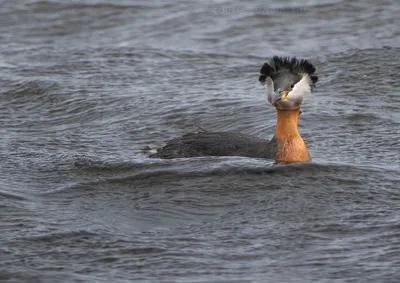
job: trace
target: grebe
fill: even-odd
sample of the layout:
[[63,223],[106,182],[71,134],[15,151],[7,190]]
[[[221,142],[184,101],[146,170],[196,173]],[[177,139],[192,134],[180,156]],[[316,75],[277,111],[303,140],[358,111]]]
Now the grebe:
[[305,144],[298,131],[297,124],[301,106],[305,96],[309,95],[314,88],[318,78],[315,74],[315,67],[308,61],[303,59],[299,60],[294,57],[281,57],[275,56],[263,64],[260,71],[259,81],[264,84],[268,102],[277,109],[277,117],[275,134],[272,140],[266,140],[248,135],[232,132],[207,132],[190,133],[181,137],[170,140],[164,147],[157,149],[146,148],[142,150],[148,157],[167,159],[206,156],[243,156],[248,157],[274,159],[276,163],[305,162],[311,159]]

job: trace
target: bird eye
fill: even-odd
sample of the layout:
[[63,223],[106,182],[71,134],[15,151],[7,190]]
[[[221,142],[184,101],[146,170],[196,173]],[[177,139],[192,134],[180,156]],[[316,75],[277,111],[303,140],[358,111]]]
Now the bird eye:
[[293,83],[290,87],[293,89],[294,88],[294,84]]

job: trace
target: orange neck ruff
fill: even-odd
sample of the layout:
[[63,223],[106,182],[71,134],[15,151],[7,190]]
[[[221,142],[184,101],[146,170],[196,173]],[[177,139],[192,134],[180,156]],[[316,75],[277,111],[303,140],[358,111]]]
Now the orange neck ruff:
[[277,109],[277,119],[275,135],[275,139],[278,143],[278,150],[275,159],[275,163],[298,162],[303,162],[311,160],[305,144],[298,131],[297,125],[298,119],[300,112],[300,108],[291,110],[287,109],[288,110]]

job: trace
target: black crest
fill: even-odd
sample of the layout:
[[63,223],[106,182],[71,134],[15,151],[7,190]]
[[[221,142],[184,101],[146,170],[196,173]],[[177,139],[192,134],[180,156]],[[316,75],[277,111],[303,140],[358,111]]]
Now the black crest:
[[285,73],[289,73],[295,75],[300,75],[304,73],[309,74],[313,85],[314,86],[318,79],[317,75],[313,75],[316,70],[314,66],[307,60],[303,59],[298,59],[295,57],[283,57],[275,56],[268,61],[261,67],[259,80],[261,83],[265,83],[266,77],[269,76],[274,81],[276,77],[284,74]]

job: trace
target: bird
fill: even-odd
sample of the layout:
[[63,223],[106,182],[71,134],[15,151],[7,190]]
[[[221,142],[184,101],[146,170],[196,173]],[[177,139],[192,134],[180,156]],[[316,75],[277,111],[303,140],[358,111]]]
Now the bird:
[[162,148],[154,149],[146,146],[142,151],[147,157],[164,159],[185,158],[205,156],[240,156],[254,158],[273,159],[276,164],[285,163],[306,162],[311,160],[308,150],[298,131],[298,120],[304,98],[311,94],[315,87],[318,80],[315,67],[309,60],[290,57],[274,56],[263,64],[260,70],[259,81],[263,86],[269,104],[276,109],[276,124],[274,136],[269,140],[237,132],[219,132],[201,131],[187,134],[169,141]]

